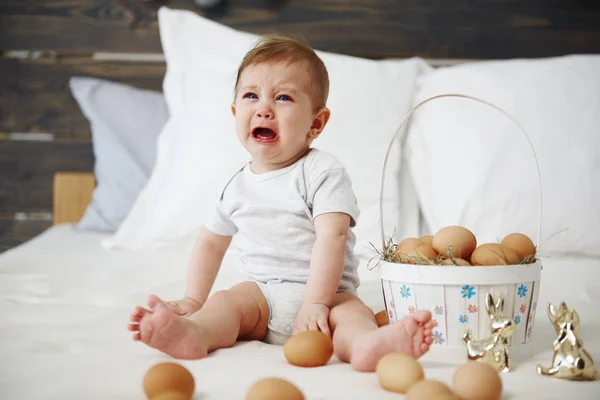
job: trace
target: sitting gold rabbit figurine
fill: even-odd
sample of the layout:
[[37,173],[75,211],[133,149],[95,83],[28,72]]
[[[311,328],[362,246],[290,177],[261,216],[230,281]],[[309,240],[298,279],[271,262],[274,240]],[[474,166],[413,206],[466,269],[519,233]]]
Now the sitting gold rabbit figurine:
[[558,309],[552,304],[548,302],[547,311],[548,317],[553,324],[557,333],[557,337],[553,343],[553,349],[554,353],[552,367],[547,369],[538,364],[536,370],[539,375],[551,376],[564,379],[581,380],[596,380],[597,374],[593,361],[590,355],[583,347],[583,342],[579,337],[580,320],[578,314],[575,310],[569,310],[563,301]]
[[489,292],[486,297],[486,308],[490,321],[491,336],[487,338],[477,340],[473,338],[471,330],[467,330],[463,338],[467,345],[467,355],[469,360],[476,360],[480,359],[494,366],[498,371],[507,372],[511,370],[511,362],[508,348],[509,340],[513,333],[514,328],[511,319],[504,316],[504,297],[502,293],[498,296],[496,303]]

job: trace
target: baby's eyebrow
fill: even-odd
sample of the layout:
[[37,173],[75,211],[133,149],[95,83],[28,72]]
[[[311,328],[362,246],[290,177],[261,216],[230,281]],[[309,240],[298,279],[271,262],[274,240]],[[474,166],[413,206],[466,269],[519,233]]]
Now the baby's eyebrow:
[[239,90],[241,91],[250,90],[255,90],[259,87],[256,85],[248,85],[243,87]]
[[303,89],[304,88],[291,87],[287,87],[283,86],[285,87],[280,87],[278,88],[278,92],[282,93],[281,92],[293,95],[295,97],[305,96],[304,95],[310,96],[309,92],[308,91]]
[[282,91],[296,93],[299,91],[295,88],[293,87],[289,87],[284,86],[280,87],[279,86],[279,91]]
[[[275,86],[277,91],[280,92],[286,92],[292,94],[297,95],[302,91],[294,86]],[[240,88],[238,92],[245,92],[249,90],[257,91],[260,87],[257,85],[247,85]]]

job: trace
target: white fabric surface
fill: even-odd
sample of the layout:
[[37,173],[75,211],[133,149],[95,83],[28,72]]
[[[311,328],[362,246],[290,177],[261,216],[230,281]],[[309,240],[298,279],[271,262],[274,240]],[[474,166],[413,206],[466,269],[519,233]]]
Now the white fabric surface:
[[[249,157],[237,139],[231,105],[237,69],[244,55],[258,40],[258,36],[238,31],[185,10],[173,10],[163,7],[158,14],[161,38],[167,65],[164,90],[171,116],[159,138],[157,164],[148,183],[120,228],[105,244],[112,248],[138,249],[167,247],[177,244],[195,234],[207,217],[207,210],[211,210],[218,192],[232,174],[247,162]],[[327,67],[330,81],[330,93],[327,105],[331,111],[331,118],[326,128],[313,145],[336,156],[346,167],[352,179],[363,219],[355,230],[360,250],[369,247],[368,242],[379,240],[379,185],[383,160],[388,143],[410,105],[417,75],[428,66],[420,59],[377,61],[324,52],[317,52]],[[399,236],[411,220],[399,213],[400,184],[388,183],[384,201],[389,231],[395,227]],[[388,166],[389,182],[395,182],[400,172],[400,147],[396,148]],[[406,201],[406,215],[417,215],[416,202]]]
[[406,155],[424,216],[433,233],[444,226],[458,224],[471,229],[480,240],[496,241],[513,232],[523,232],[530,236],[542,251],[585,256],[600,256],[600,120],[600,55],[570,56],[528,60],[504,60],[469,63],[438,69],[420,77],[413,104],[439,94],[456,93],[474,96],[497,105],[517,119],[531,140],[540,166],[543,201],[542,229],[541,240],[537,243],[538,217],[538,178],[535,161],[526,138],[516,125],[498,111],[471,100],[448,98],[434,100],[415,112],[407,137]]
[[[132,307],[145,301],[146,295],[152,292],[168,299],[179,297],[183,290],[190,246],[158,251],[106,251],[99,244],[104,234],[74,231],[71,226],[57,226],[31,241],[0,256],[0,398],[5,399],[144,399],[142,380],[147,368],[169,358],[142,344],[133,342],[126,327]],[[286,363],[281,347],[255,342],[248,342],[215,352],[205,360],[180,362],[194,374],[196,381],[196,399],[242,399],[247,388],[255,381],[266,376],[280,376],[294,382],[305,392],[308,400],[398,399],[403,397],[379,388],[375,373],[357,373],[334,357],[327,366],[314,369],[300,369]],[[564,259],[545,259],[540,301],[566,302],[579,312],[582,322],[581,335],[586,347],[596,362],[600,361],[600,317],[595,307],[600,300],[599,260]],[[505,389],[504,399],[595,399],[600,397],[600,383],[562,381],[535,375],[535,364],[539,362],[548,367],[551,362],[550,344],[555,334],[540,306],[533,337],[540,352],[525,364],[517,365],[514,372],[502,376]],[[422,361],[427,377],[451,383],[455,365],[429,361],[425,357]],[[225,288],[236,282],[235,261],[228,255],[214,289]],[[376,304],[381,296],[379,282],[371,280],[361,294],[368,304]]]
[[100,79],[76,76],[71,78],[69,83],[72,94],[90,124],[95,158],[94,170],[97,182],[92,201],[77,227],[84,230],[115,232],[130,211],[137,197],[147,182],[155,165],[157,141],[158,136],[169,117],[166,101],[163,94],[155,91],[145,90],[119,83]]

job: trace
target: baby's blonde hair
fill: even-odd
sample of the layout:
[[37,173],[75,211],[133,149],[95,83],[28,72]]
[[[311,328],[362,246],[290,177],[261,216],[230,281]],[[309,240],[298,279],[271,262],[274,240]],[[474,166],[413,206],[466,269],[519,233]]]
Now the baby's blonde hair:
[[327,70],[323,62],[309,45],[302,40],[280,34],[269,34],[261,38],[257,43],[244,57],[238,69],[235,87],[236,95],[240,78],[244,70],[250,66],[266,63],[272,63],[283,62],[288,64],[301,63],[306,63],[312,80],[312,99],[315,110],[325,107],[327,101],[329,89],[329,79]]

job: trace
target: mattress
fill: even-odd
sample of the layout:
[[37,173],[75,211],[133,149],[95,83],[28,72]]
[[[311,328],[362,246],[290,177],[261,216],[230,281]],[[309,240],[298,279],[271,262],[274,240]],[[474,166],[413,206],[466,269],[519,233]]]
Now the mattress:
[[[142,380],[147,369],[156,363],[170,358],[132,339],[126,327],[133,305],[144,304],[147,294],[154,293],[166,299],[179,298],[183,291],[191,244],[158,251],[123,251],[102,249],[103,234],[77,231],[70,225],[54,226],[28,243],[0,254],[0,399],[143,399]],[[195,375],[197,399],[242,399],[248,387],[257,380],[267,376],[283,377],[296,384],[309,399],[397,399],[403,397],[380,389],[375,373],[358,373],[334,357],[327,366],[311,369],[295,368],[286,362],[281,347],[255,341],[239,343],[232,348],[217,351],[204,360],[179,361]],[[587,350],[600,363],[600,317],[597,308],[600,297],[600,260],[571,257],[550,257],[543,259],[544,267],[539,303],[565,301],[579,312],[582,321],[581,334]],[[515,371],[502,375],[506,399],[600,399],[600,382],[575,382],[537,376],[534,369],[537,362],[549,367],[552,357],[551,345],[555,332],[548,321],[543,307],[539,307],[533,338],[536,348],[532,358],[515,366]],[[363,266],[361,273],[364,282],[359,291],[362,298],[376,311],[383,306],[377,271],[366,271]],[[426,356],[421,361],[427,377],[450,383],[457,364],[432,360]],[[235,254],[226,256],[213,290],[229,287],[242,279],[237,273]]]

